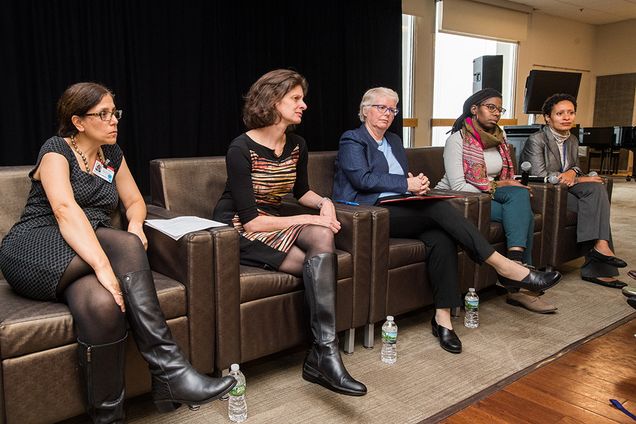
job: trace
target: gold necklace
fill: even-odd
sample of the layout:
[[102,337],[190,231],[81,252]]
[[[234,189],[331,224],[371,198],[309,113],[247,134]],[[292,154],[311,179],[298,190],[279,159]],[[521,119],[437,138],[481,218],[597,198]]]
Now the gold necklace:
[[[85,166],[86,172],[90,174],[90,169],[88,165],[88,161],[85,155],[78,147],[75,140],[75,136],[74,135],[70,137],[71,145],[73,149],[81,158]],[[99,159],[102,163],[104,163],[104,159],[102,155],[100,150],[97,150],[97,155]]]

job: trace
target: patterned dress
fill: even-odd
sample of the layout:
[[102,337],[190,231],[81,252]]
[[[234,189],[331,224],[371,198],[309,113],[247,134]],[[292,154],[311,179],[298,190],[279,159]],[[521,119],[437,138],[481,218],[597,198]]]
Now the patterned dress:
[[282,230],[263,232],[246,232],[243,225],[260,215],[278,216],[282,197],[292,193],[297,200],[309,191],[307,175],[307,160],[308,156],[304,138],[294,134],[287,134],[287,139],[282,153],[279,157],[271,150],[249,138],[246,134],[242,134],[229,145],[226,161],[228,178],[225,189],[214,211],[214,219],[234,226],[241,236],[240,243],[240,260],[242,264],[262,267],[268,269],[278,269],[280,265],[296,240],[304,225],[293,225]]
[[[55,136],[46,141],[39,152],[37,163],[29,175],[32,182],[31,190],[22,216],[6,235],[0,248],[0,268],[8,282],[16,292],[23,296],[38,300],[56,300],[56,291],[57,285],[67,266],[76,254],[62,236],[41,182],[34,179],[33,175],[45,154],[52,152],[60,154],[65,157],[69,164],[70,181],[76,202],[83,210],[94,230],[100,226],[110,226],[110,214],[117,208],[118,198],[115,181],[109,183],[94,175],[86,173],[79,165],[71,148],[63,138]],[[116,174],[122,162],[123,154],[118,145],[105,145],[101,147],[105,158],[114,169]]]

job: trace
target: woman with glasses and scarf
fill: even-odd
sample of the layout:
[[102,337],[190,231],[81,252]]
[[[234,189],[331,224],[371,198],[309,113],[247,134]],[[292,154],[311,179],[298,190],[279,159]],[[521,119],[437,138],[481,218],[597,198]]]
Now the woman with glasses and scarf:
[[[7,281],[18,294],[36,300],[64,302],[69,307],[77,334],[79,364],[89,417],[96,423],[124,423],[124,397],[125,346],[129,327],[141,354],[148,364],[151,374],[153,399],[160,412],[172,411],[181,404],[197,405],[211,401],[228,392],[235,384],[233,377],[211,378],[197,372],[189,363],[172,337],[159,303],[145,249],[148,244],[143,229],[146,207],[117,141],[118,125],[123,111],[116,109],[112,92],[97,83],[78,83],[67,88],[58,101],[57,113],[59,122],[58,135],[50,138],[41,147],[36,164],[29,174],[32,187],[22,216],[3,239],[0,249],[0,268]],[[128,223],[127,231],[112,228],[110,217],[120,203],[124,206]],[[63,386],[50,390],[66,390]]]
[[607,190],[600,176],[584,176],[579,166],[578,151],[578,140],[570,131],[575,121],[577,104],[575,98],[568,94],[554,94],[544,101],[542,111],[546,124],[541,130],[531,135],[525,144],[520,159],[532,163],[532,173],[542,177],[555,175],[559,178],[559,182],[568,186],[568,210],[577,212],[577,242],[589,248],[584,264],[581,269],[581,275],[583,280],[611,288],[621,288],[627,285],[615,277],[619,275],[617,268],[627,267],[625,261],[616,257],[613,250],[610,223],[610,205]]
[[[534,229],[534,216],[530,204],[531,189],[514,179],[514,166],[504,131],[498,126],[498,122],[505,110],[502,106],[502,95],[496,90],[488,88],[476,92],[464,102],[462,115],[455,121],[444,148],[444,160],[445,174],[435,188],[439,189],[472,192],[482,192],[491,194],[491,220],[502,224],[505,233],[508,258],[519,263],[532,265],[532,245]],[[531,311],[539,313],[554,313],[557,308],[543,299],[537,293],[508,287],[507,303],[517,306],[522,306]]]
[[[391,237],[421,239],[427,247],[427,271],[433,293],[436,311],[431,322],[433,335],[438,338],[442,348],[452,353],[461,353],[462,345],[452,326],[450,310],[462,304],[458,278],[457,244],[461,244],[470,256],[480,264],[485,262],[494,267],[504,284],[536,291],[545,290],[557,284],[561,277],[559,273],[530,270],[496,252],[473,224],[468,221],[448,202],[441,200],[396,202],[385,206],[389,212],[389,232]],[[378,205],[383,197],[407,194],[425,195],[430,189],[430,183],[424,173],[409,173],[405,150],[400,137],[388,130],[397,112],[398,96],[394,90],[378,86],[367,91],[361,100],[359,114],[362,124],[359,128],[345,132],[341,137],[335,168],[333,194],[334,198],[366,205]]]

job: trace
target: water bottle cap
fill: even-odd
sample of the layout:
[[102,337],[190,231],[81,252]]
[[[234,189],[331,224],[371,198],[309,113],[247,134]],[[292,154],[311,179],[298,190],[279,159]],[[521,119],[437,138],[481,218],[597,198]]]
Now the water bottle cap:
[[475,288],[469,288],[469,292],[475,292]]
[[386,317],[387,321],[394,321],[394,317],[390,315],[389,315]]
[[233,363],[235,364],[231,364],[230,371],[238,371],[239,369],[239,364]]

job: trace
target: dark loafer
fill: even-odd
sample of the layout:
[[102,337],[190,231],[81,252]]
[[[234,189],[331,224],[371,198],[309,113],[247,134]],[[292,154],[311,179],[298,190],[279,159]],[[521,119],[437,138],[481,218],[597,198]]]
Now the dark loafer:
[[631,270],[629,271],[628,272],[628,276],[629,276],[634,279],[636,279],[636,270]]
[[620,289],[626,286],[627,286],[627,284],[619,280],[608,281],[604,281],[597,278],[591,277],[581,277],[583,280],[597,284],[607,287]]
[[446,328],[438,324],[435,319],[435,315],[433,315],[431,322],[432,329],[432,333],[435,337],[439,338],[440,346],[445,350],[449,352],[457,354],[461,353],[462,348],[462,344],[460,340],[454,331]]
[[602,254],[593,248],[588,253],[588,257],[593,258],[600,261],[618,268],[623,268],[627,266],[627,263],[621,259],[615,256],[609,256]]
[[627,299],[627,303],[635,309],[636,309],[636,296],[632,296]]
[[529,274],[525,278],[520,281],[513,280],[499,275],[499,280],[502,285],[506,287],[511,287],[522,288],[534,292],[544,291],[556,285],[561,280],[561,274],[557,271],[544,272],[540,271],[530,270]]

